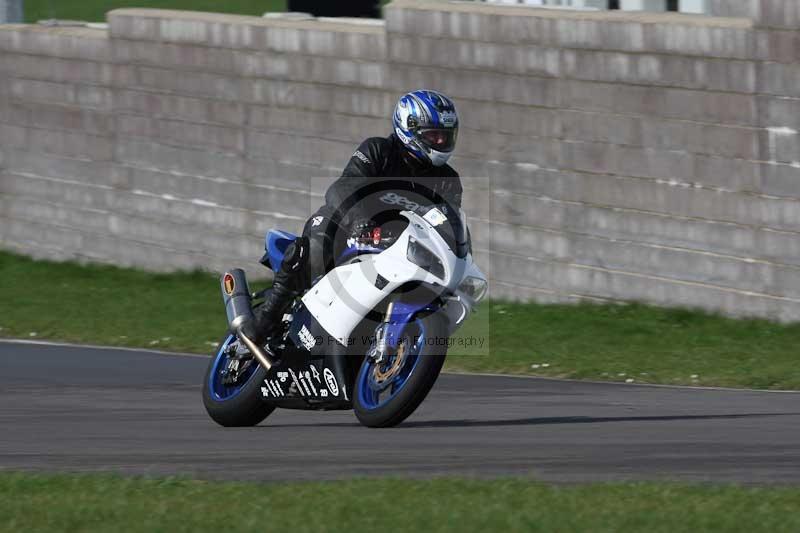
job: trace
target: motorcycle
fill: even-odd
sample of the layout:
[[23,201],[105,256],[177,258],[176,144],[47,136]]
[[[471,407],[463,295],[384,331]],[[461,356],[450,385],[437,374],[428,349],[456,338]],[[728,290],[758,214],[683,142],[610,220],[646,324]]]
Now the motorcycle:
[[[487,279],[473,260],[465,213],[442,204],[400,212],[405,227],[394,237],[377,226],[363,238],[350,238],[335,267],[295,300],[283,318],[281,333],[260,347],[243,333],[243,325],[254,319],[253,304],[266,293],[251,294],[244,271],[235,268],[224,273],[220,281],[229,329],[210,363],[204,379],[203,403],[211,419],[225,427],[257,425],[277,408],[316,410],[353,409],[358,420],[367,427],[392,427],[402,422],[419,406],[434,385],[446,357],[449,337],[460,327],[486,293]],[[263,264],[274,270],[280,268],[285,250],[297,236],[274,229],[266,234]]]

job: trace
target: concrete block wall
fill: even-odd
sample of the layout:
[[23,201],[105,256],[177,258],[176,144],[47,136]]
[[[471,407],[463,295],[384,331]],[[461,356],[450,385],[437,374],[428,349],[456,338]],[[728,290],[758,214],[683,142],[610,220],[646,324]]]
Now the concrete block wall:
[[321,200],[322,190],[310,195],[312,176],[334,176],[363,136],[384,133],[388,121],[383,111],[392,104],[389,92],[375,90],[386,70],[384,28],[320,22],[289,23],[245,17],[149,10],[121,10],[108,14],[109,31],[75,28],[21,26],[0,26],[0,238],[3,247],[42,257],[75,258],[162,270],[199,268],[218,269],[237,263],[254,267],[267,228],[280,227],[296,231]]
[[463,125],[454,166],[465,176],[490,177],[490,192],[468,179],[465,199],[479,260],[491,275],[493,296],[544,301],[627,300],[705,308],[731,314],[800,320],[800,75],[797,40],[800,17],[793,0],[709,1],[713,17],[674,14],[564,11],[458,2],[396,0],[385,9],[386,25],[270,19],[201,13],[126,9],[109,13],[109,30],[0,26],[0,246],[39,256],[106,261],[161,270],[199,267],[217,269],[234,262],[254,269],[264,231],[273,226],[297,231],[308,213],[320,203],[327,176],[335,176],[363,137],[389,134],[389,116],[396,97],[405,90],[422,86],[445,91],[457,100]]
[[513,298],[569,299],[573,298],[632,299],[709,308],[736,315],[757,314],[797,321],[800,250],[796,243],[800,226],[800,146],[798,142],[796,50],[789,42],[795,2],[763,1],[756,10],[747,2],[719,2],[715,14],[739,18],[704,17],[669,14],[589,13],[451,3],[446,10],[434,3],[409,0],[394,3],[387,12],[388,47],[396,86],[426,84],[456,96],[466,125],[456,167],[492,176],[495,189],[491,206],[476,202],[471,211],[482,221],[475,238],[490,253],[495,294]]

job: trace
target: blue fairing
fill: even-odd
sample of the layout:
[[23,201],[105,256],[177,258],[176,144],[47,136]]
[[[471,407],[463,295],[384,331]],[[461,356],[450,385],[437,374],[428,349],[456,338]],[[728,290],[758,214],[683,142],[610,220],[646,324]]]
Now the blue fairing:
[[[377,409],[393,399],[402,391],[417,366],[427,339],[424,322],[419,314],[423,312],[436,312],[440,307],[438,303],[424,302],[413,303],[397,301],[392,305],[392,311],[386,324],[383,325],[385,341],[389,352],[394,352],[387,361],[376,363],[374,359],[367,357],[363,362],[356,380],[356,393],[362,406],[369,410]],[[392,357],[397,357],[398,344],[404,337],[408,339],[407,351],[401,367],[390,380],[377,380],[375,376],[376,364],[385,369],[394,364]]]
[[338,263],[340,264],[353,257],[363,254],[375,254],[383,252],[384,250],[380,248],[369,246],[361,245],[363,246],[350,246],[342,252],[339,258]]
[[298,237],[290,233],[279,230],[272,229],[267,234],[265,240],[265,254],[260,261],[265,266],[275,271],[281,266],[286,249]]
[[419,303],[411,303],[396,301],[393,306],[391,315],[385,328],[385,337],[387,345],[393,349],[397,347],[397,344],[402,337],[402,334],[407,325],[415,320],[417,314],[423,311],[434,312],[439,308],[434,304],[429,302]]

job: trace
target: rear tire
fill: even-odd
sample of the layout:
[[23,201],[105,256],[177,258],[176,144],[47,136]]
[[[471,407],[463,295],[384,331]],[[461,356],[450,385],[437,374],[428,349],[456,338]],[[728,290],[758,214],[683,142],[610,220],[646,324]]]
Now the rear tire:
[[212,373],[220,367],[220,357],[225,357],[221,349],[231,341],[232,335],[228,334],[223,340],[209,363],[205,374],[202,395],[204,405],[209,416],[218,424],[225,427],[248,427],[257,425],[273,412],[275,407],[263,401],[261,394],[261,384],[266,376],[266,370],[260,364],[235,395],[225,398],[221,397],[212,390]]
[[[372,364],[370,358],[365,358],[355,384],[353,405],[356,416],[363,425],[375,428],[392,427],[399,424],[412,414],[425,398],[435,383],[443,366],[447,351],[446,342],[442,347],[436,343],[423,342],[419,352],[417,363],[399,391],[385,403],[372,407],[362,400],[363,397],[359,389],[364,386],[361,376],[365,370],[364,366]],[[433,314],[419,319],[423,323],[426,339],[447,339],[449,330],[447,319],[440,314]]]

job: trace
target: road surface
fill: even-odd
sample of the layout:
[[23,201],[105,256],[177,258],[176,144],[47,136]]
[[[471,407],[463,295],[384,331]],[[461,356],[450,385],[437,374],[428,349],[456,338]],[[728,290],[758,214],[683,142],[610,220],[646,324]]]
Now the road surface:
[[203,410],[200,391],[207,358],[115,349],[1,343],[0,351],[0,470],[111,472],[142,475],[183,475],[213,479],[271,480],[324,479],[386,475],[422,477],[446,475],[482,477],[513,475],[564,483],[637,479],[701,480],[783,484],[800,482],[800,394],[677,388],[486,376],[443,375],[421,408],[398,428],[378,430],[361,427],[351,412],[313,412],[278,410],[256,428],[224,429],[213,424]]

